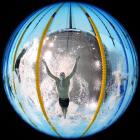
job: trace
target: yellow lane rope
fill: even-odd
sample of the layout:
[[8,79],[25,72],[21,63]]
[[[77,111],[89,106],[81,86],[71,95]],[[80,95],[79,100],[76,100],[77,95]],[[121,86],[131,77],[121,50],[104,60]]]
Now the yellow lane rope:
[[41,109],[46,120],[49,124],[53,131],[59,136],[61,136],[57,131],[55,127],[51,122],[49,118],[45,109],[45,108],[42,95],[41,96],[40,81],[40,68],[41,54],[43,46],[43,42],[50,27],[55,16],[59,10],[62,6],[64,4],[60,5],[53,15],[51,16],[42,34],[41,38],[39,42],[39,45],[37,55],[35,70],[36,84],[36,89],[40,105]]
[[102,77],[101,86],[100,95],[99,97],[97,106],[96,111],[89,124],[84,131],[81,136],[81,137],[85,135],[92,125],[96,119],[97,116],[100,110],[100,108],[103,102],[105,89],[106,85],[106,58],[104,50],[104,48],[99,32],[93,20],[92,19],[82,6],[80,4],[80,7],[87,17],[91,25],[93,30],[94,30],[96,37],[96,38],[98,42],[99,47],[101,56],[102,68]]

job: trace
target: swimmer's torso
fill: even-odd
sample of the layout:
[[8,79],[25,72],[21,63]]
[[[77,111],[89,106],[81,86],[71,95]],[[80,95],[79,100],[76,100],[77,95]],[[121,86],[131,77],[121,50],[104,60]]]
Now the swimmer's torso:
[[66,79],[68,78],[65,79],[61,81],[60,79],[56,80],[56,84],[59,96],[59,98],[70,98],[68,96],[70,83],[70,79]]

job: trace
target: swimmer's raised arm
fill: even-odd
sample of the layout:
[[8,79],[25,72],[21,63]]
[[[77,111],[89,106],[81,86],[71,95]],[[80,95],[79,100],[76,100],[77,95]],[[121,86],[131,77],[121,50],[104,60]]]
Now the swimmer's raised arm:
[[55,80],[59,79],[51,73],[47,65],[47,64],[43,58],[42,62],[45,66],[46,69],[49,76]]
[[76,59],[76,61],[73,69],[70,75],[66,77],[69,79],[71,79],[75,73],[77,69],[77,65],[79,61],[80,57],[79,55]]

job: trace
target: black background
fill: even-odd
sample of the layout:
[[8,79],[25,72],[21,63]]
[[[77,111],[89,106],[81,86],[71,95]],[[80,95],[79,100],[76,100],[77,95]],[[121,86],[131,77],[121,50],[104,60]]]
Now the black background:
[[[0,2],[0,62],[1,62],[4,50],[7,42],[10,36],[20,22],[22,21],[29,15],[36,10],[47,4],[52,3],[59,0],[52,0],[50,3],[46,0],[5,0]],[[12,139],[17,140],[23,139],[24,140],[47,140],[49,139],[54,140],[55,138],[50,137],[43,134],[33,129],[21,119],[13,109],[8,101],[3,88],[3,84],[1,78],[0,81],[0,136],[0,140]],[[128,0],[92,0],[88,0],[84,2],[87,2],[93,4],[105,10],[110,13],[121,22],[123,26],[127,29],[135,44],[138,55],[140,54],[140,20],[139,22],[140,17],[139,13],[140,13],[139,1],[137,0],[130,1]],[[140,93],[139,89],[140,83],[137,88],[136,93],[129,107],[121,118],[109,128],[91,137],[85,138],[88,139],[95,140],[99,140],[130,139],[128,138],[135,139],[140,139]]]

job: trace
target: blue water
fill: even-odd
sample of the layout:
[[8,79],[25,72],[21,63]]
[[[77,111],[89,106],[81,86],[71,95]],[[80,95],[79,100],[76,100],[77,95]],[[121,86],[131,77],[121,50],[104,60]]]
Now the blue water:
[[[98,30],[103,44],[107,52],[111,52],[115,54],[118,59],[110,60],[110,64],[113,70],[112,73],[113,78],[113,71],[120,71],[122,78],[127,77],[120,85],[120,90],[119,94],[118,99],[116,98],[114,106],[110,110],[109,105],[111,98],[113,99],[115,95],[115,91],[111,91],[107,99],[108,100],[104,100],[99,112],[95,121],[85,135],[85,136],[92,135],[98,132],[103,130],[113,124],[125,111],[129,105],[134,95],[137,84],[138,78],[139,68],[137,54],[132,40],[128,33],[122,25],[108,13],[94,6],[81,3],[81,5],[91,17],[96,26]],[[29,105],[25,102],[24,98],[20,92],[23,92],[18,89],[16,95],[13,86],[13,80],[16,81],[16,76],[12,77],[13,72],[12,71],[13,60],[15,55],[15,50],[18,43],[20,41],[19,47],[17,51],[16,58],[17,58],[23,48],[25,43],[30,42],[35,38],[39,40],[42,35],[43,31],[49,20],[61,3],[58,3],[53,5],[47,6],[33,13],[28,17],[20,24],[12,35],[7,44],[7,46],[3,60],[3,69],[2,67],[4,85],[5,91],[9,101],[15,110],[21,117],[24,120],[34,128],[44,133],[57,137],[57,135],[52,129],[46,121],[40,108],[38,109],[34,105],[34,103]],[[78,3],[71,3],[72,19],[72,27],[78,30],[91,33],[92,35],[96,36],[94,31],[87,17],[80,8]],[[65,3],[60,9],[54,18],[50,27],[47,34],[58,31],[64,30],[69,28],[70,3]],[[82,123],[75,128],[76,132],[73,132],[69,126],[66,126],[70,133],[63,131],[62,130],[57,119],[57,117],[54,117],[56,126],[61,135],[68,138],[73,137],[80,137],[80,136],[84,130],[84,128],[90,121],[86,121]],[[23,105],[24,111],[19,104],[20,103]],[[20,86],[20,84],[15,82],[16,86]],[[121,63],[123,64],[121,68],[118,65]],[[106,109],[109,113],[104,113]],[[117,65],[118,67],[113,67]]]

